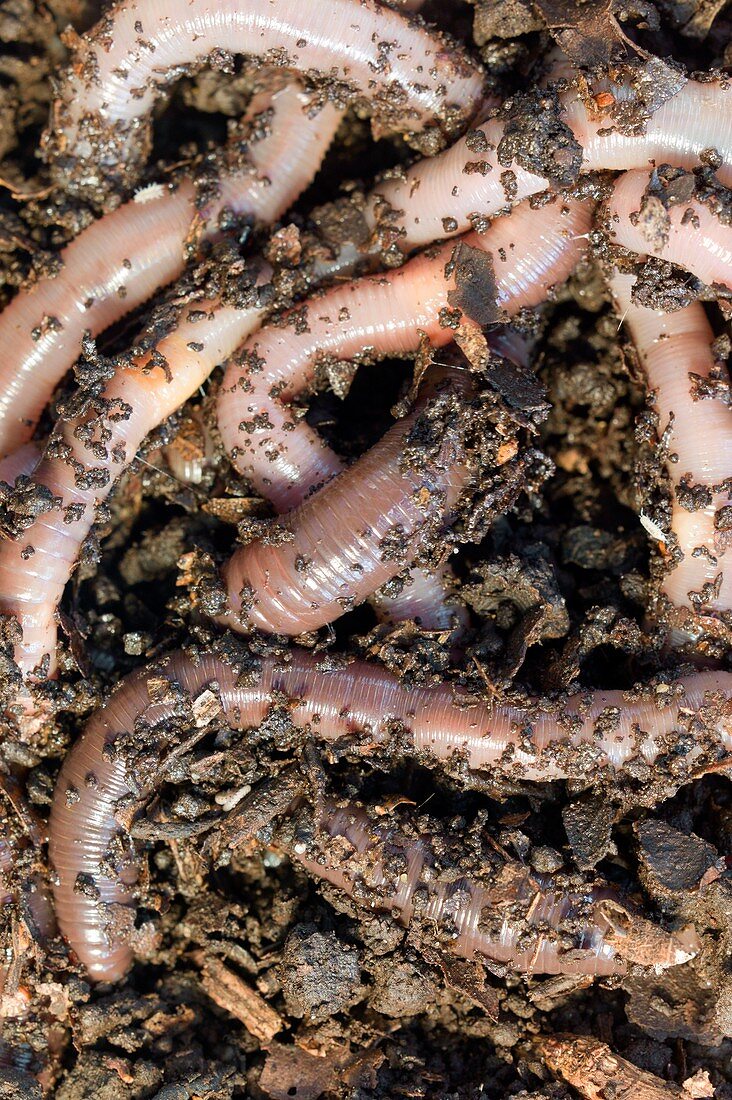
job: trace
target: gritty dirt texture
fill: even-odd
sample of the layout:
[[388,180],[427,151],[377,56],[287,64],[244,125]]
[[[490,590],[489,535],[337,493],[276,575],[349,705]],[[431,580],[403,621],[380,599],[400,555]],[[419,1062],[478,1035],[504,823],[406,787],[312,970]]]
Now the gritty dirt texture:
[[[183,644],[215,650],[246,671],[258,657],[287,651],[281,638],[221,636],[209,619],[222,609],[220,567],[236,541],[272,533],[271,511],[226,461],[212,414],[220,374],[153,436],[103,512],[61,605],[60,679],[42,690],[54,719],[26,743],[4,730],[0,779],[3,967],[0,1097],[72,1100],[255,1100],[508,1098],[574,1100],[579,1096],[732,1100],[732,879],[732,791],[724,774],[676,787],[662,771],[615,783],[473,783],[458,760],[448,772],[392,748],[367,760],[347,739],[325,750],[293,726],[284,700],[257,731],[240,735],[215,722],[192,737],[184,721],[165,731],[177,750],[152,798],[126,809],[145,857],[135,934],[138,962],[123,983],[93,987],[54,930],[47,902],[46,823],[59,762],[100,700],[127,672]],[[666,563],[637,517],[641,509],[668,525],[668,493],[652,414],[645,406],[642,379],[602,287],[604,243],[547,307],[518,320],[533,344],[530,370],[516,372],[459,333],[468,361],[442,351],[433,358],[475,371],[470,445],[480,473],[452,531],[458,597],[471,611],[471,625],[459,657],[447,635],[377,623],[368,605],[352,609],[329,629],[297,639],[327,662],[351,653],[380,663],[409,684],[451,679],[487,700],[634,684],[677,672],[681,659],[729,667],[729,623],[702,623],[683,657],[668,656],[669,622],[646,615]],[[303,870],[291,807],[306,815],[332,795],[368,804],[383,821],[431,831],[444,867],[485,877],[509,862],[576,881],[602,876],[662,929],[696,926],[702,948],[690,963],[658,972],[644,964],[614,978],[528,975],[457,957],[426,920],[407,930],[365,890],[360,905]],[[656,5],[530,0],[446,5],[428,0],[423,13],[483,57],[509,123],[500,163],[544,172],[560,187],[574,184],[580,155],[540,77],[555,40],[592,76],[611,60],[634,74],[638,93],[616,123],[632,132],[677,79],[679,65],[703,74],[732,65],[732,13],[721,0],[660,0]],[[253,300],[254,257],[264,250],[276,269],[267,304],[283,309],[306,288],[310,262],[365,239],[362,198],[374,173],[397,171],[415,155],[400,138],[373,143],[367,121],[350,111],[313,186],[273,233],[230,219],[215,245],[190,241],[191,260],[184,282],[85,347],[38,429],[42,439],[60,411],[97,410],[101,384],[145,327],[139,348],[151,348],[189,301],[220,293],[240,307]],[[78,34],[100,15],[83,0],[5,0],[0,5],[0,288],[3,299],[57,267],[56,252],[94,217],[90,204],[53,189],[37,151],[52,95],[50,78]],[[196,175],[204,198],[221,165],[220,147],[253,88],[250,68],[223,63],[182,79],[154,127],[142,182]],[[410,408],[430,355],[416,361],[326,363],[301,412],[346,459],[356,458]],[[694,174],[657,174],[647,196],[645,217],[663,234],[667,207],[694,194],[725,219],[731,206],[710,165]],[[489,329],[499,324],[490,256],[463,248],[451,307]],[[651,260],[642,267],[637,295],[650,305],[675,306],[713,293],[668,264]],[[1,489],[3,531],[21,528],[54,503],[23,485]],[[9,706],[20,684],[10,659],[15,623],[0,622],[0,695]],[[403,260],[389,210],[380,211],[379,261],[392,267]],[[142,729],[125,746],[138,768],[149,768]],[[710,306],[722,353],[729,349],[728,320]],[[416,439],[408,461],[424,461],[429,441]],[[438,561],[446,547],[434,539],[424,559]]]

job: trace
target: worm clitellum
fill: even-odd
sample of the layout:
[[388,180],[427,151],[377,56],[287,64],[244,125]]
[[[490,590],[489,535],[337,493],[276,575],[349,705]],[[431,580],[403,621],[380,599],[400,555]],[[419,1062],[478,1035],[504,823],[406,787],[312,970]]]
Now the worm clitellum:
[[[149,750],[165,761],[166,737],[157,733],[171,717],[190,725],[191,705],[209,686],[217,692],[227,725],[241,731],[260,724],[274,701],[292,700],[287,712],[295,726],[326,742],[345,735],[361,734],[365,752],[395,736],[409,740],[416,755],[445,761],[458,754],[472,770],[530,780],[545,780],[571,776],[585,780],[601,769],[620,770],[637,761],[647,767],[668,752],[679,783],[732,749],[730,721],[731,674],[704,672],[633,700],[620,692],[579,693],[552,712],[537,707],[535,712],[471,701],[447,684],[408,690],[380,667],[354,661],[338,671],[319,669],[317,658],[295,652],[289,661],[268,658],[242,680],[231,666],[210,654],[194,659],[179,652],[129,676],[91,720],[63,763],[55,790],[50,823],[50,857],[55,870],[54,895],[60,929],[92,977],[98,980],[120,978],[132,962],[130,934],[138,869],[128,832],[114,812],[120,799],[150,795],[150,782],[139,777],[161,774],[148,762],[142,770],[125,762],[125,739],[145,725]],[[175,681],[184,694],[168,688]],[[685,751],[675,759],[684,740]]]

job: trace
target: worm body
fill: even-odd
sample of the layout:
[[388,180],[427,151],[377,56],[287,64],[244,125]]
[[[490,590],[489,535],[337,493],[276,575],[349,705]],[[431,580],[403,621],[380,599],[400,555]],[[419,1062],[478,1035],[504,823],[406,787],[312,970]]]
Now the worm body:
[[[178,652],[126,678],[92,719],[64,761],[55,790],[50,822],[50,856],[55,872],[54,895],[59,928],[93,978],[113,980],[123,975],[133,958],[128,936],[134,913],[134,887],[138,873],[127,827],[115,816],[119,800],[149,794],[159,768],[126,766],[123,743],[136,730],[145,728],[147,749],[163,760],[167,741],[161,725],[172,718],[189,723],[192,703],[209,687],[217,692],[226,724],[238,730],[259,726],[271,706],[289,699],[288,713],[294,725],[325,741],[361,734],[365,751],[396,736],[424,760],[462,758],[469,768],[533,781],[573,776],[587,780],[600,768],[621,769],[631,763],[652,765],[661,753],[676,758],[676,776],[693,775],[703,759],[717,759],[732,748],[732,674],[717,672],[695,674],[674,685],[633,697],[619,691],[579,694],[549,710],[538,704],[532,711],[478,702],[446,684],[409,690],[381,668],[358,662],[327,672],[313,656],[293,652],[286,663],[268,657],[256,672],[241,678],[233,668],[211,654],[195,659]],[[165,688],[174,681],[184,693]]]
[[498,220],[487,233],[466,235],[457,254],[453,244],[443,245],[437,253],[420,255],[395,272],[363,278],[312,299],[291,315],[291,324],[268,327],[228,365],[218,404],[218,420],[223,441],[238,470],[282,512],[299,503],[305,493],[340,471],[341,464],[310,426],[294,417],[290,402],[314,383],[317,365],[329,357],[346,360],[365,353],[379,356],[413,354],[423,333],[438,347],[451,342],[455,331],[446,317],[461,276],[460,256],[487,255],[475,277],[473,306],[498,319],[544,300],[550,286],[562,284],[585,252],[583,237],[589,228],[591,213],[586,205],[574,201],[564,204],[557,202],[533,211],[527,204],[517,207],[508,218]]
[[581,974],[600,976],[625,973],[629,962],[646,961],[647,939],[654,939],[655,965],[664,967],[686,962],[695,952],[693,936],[678,937],[651,926],[636,944],[617,935],[617,916],[621,913],[636,923],[636,934],[644,921],[626,910],[617,895],[604,885],[568,883],[567,876],[539,876],[518,861],[492,862],[487,857],[473,874],[460,865],[461,847],[440,836],[438,849],[431,835],[405,835],[391,822],[385,823],[357,806],[324,806],[314,828],[297,829],[291,851],[314,878],[324,880],[355,899],[358,908],[386,910],[409,929],[419,925],[423,937],[464,958],[483,957],[516,971],[532,974]]
[[[313,381],[318,362],[326,354],[340,360],[367,350],[373,356],[415,351],[422,333],[437,347],[450,341],[455,331],[444,320],[461,281],[460,255],[489,255],[491,276],[476,277],[471,289],[486,310],[493,308],[496,318],[542,302],[551,286],[563,282],[581,257],[591,212],[580,203],[548,205],[536,211],[522,205],[484,235],[472,234],[457,246],[444,245],[435,257],[420,256],[389,276],[364,278],[306,303],[296,311],[299,324],[267,328],[228,366],[218,403],[220,434],[236,466],[281,512],[295,506],[284,523],[292,538],[277,547],[255,542],[235,552],[225,571],[230,606],[237,617],[226,621],[236,629],[242,624],[278,633],[297,634],[322,626],[364,599],[409,564],[431,529],[448,519],[468,478],[467,455],[456,432],[433,461],[421,457],[407,469],[402,453],[423,422],[412,417],[396,427],[366,456],[345,472],[338,457],[302,419],[295,419],[289,402]],[[325,482],[323,489],[303,501],[305,494]],[[400,546],[394,554],[393,536],[398,533]]]
[[195,309],[189,307],[175,330],[157,346],[168,363],[168,375],[144,362],[118,370],[105,388],[103,398],[108,404],[100,414],[93,410],[61,423],[31,479],[45,494],[45,509],[20,531],[15,540],[5,540],[0,547],[0,586],[2,610],[16,616],[22,628],[22,642],[16,649],[15,659],[25,674],[51,676],[55,670],[56,608],[77,560],[80,548],[94,522],[96,507],[105,500],[119,475],[132,463],[147,433],[169,416],[204,382],[214,367],[261,321],[262,311],[255,305],[247,309],[224,308],[213,302],[197,302]]
[[[24,674],[53,675],[55,669],[56,607],[94,520],[95,510],[136,455],[146,435],[189,398],[209,375],[262,320],[259,305],[237,310],[214,302],[199,302],[185,312],[176,328],[157,345],[156,352],[168,366],[154,368],[150,356],[117,371],[101,392],[102,412],[92,409],[59,423],[41,461],[34,467],[32,485],[46,496],[46,509],[21,531],[20,538],[0,546],[0,606],[19,620],[24,637],[14,656]],[[88,299],[90,270],[114,257],[113,269],[126,271],[124,254],[129,246],[141,243],[140,263],[145,279],[133,278],[134,294],[145,297],[164,280],[156,256],[165,255],[166,279],[181,271],[185,256],[183,243],[195,211],[191,185],[142,205],[132,202],[98,221],[68,248],[63,275],[39,288],[41,294],[63,295],[70,318],[59,345],[50,340],[43,356],[34,358],[22,376],[22,402],[9,400],[0,406],[0,439],[24,439],[55,384],[78,352],[78,327],[90,324],[80,305]],[[281,212],[310,181],[331,138],[338,114],[330,106],[314,120],[304,117],[302,94],[290,84],[264,102],[272,111],[271,132],[256,145],[252,170],[226,178],[216,208],[234,204],[238,210],[269,217]],[[97,294],[102,328],[125,312],[106,285]],[[17,327],[19,315],[35,309],[33,292],[14,301],[0,320]],[[299,154],[282,166],[282,153],[290,146]],[[279,179],[272,190],[264,184],[268,174]],[[12,398],[20,384],[14,379],[9,384]],[[132,226],[142,233],[143,240],[130,236]],[[24,713],[34,708],[29,699],[21,705]],[[76,279],[75,296],[69,296],[69,283]],[[269,278],[269,270],[262,266],[261,283]],[[109,226],[114,229],[113,240],[106,235]],[[26,410],[19,422],[18,408]],[[253,109],[261,110],[261,97]]]
[[[297,634],[320,627],[362,601],[411,562],[429,534],[438,535],[442,524],[448,523],[469,476],[460,418],[468,413],[466,405],[458,412],[446,393],[442,404],[450,404],[449,423],[444,429],[426,427],[435,436],[428,454],[420,450],[417,460],[404,459],[410,443],[419,439],[428,420],[424,404],[392,428],[369,453],[286,516],[285,525],[292,538],[277,546],[257,541],[236,551],[224,570],[230,610],[225,622],[237,629],[253,626],[274,633]],[[430,594],[430,620],[439,615]],[[417,579],[422,593],[429,584],[425,576]],[[464,389],[457,379],[452,389]]]
[[391,624],[413,620],[425,630],[443,632],[467,626],[469,621],[465,607],[452,597],[456,582],[453,572],[447,563],[433,572],[414,567],[410,568],[401,591],[393,596],[379,592],[370,598],[380,622]]
[[[632,302],[633,276],[616,274],[610,284],[619,314],[631,334],[647,377],[668,456],[667,469],[674,490],[671,526],[683,558],[663,580],[663,590],[674,605],[698,612],[722,612],[732,610],[732,552],[723,519],[730,504],[730,491],[726,484],[732,469],[732,415],[727,401],[711,392],[703,396],[704,383],[710,383],[716,365],[711,346],[714,336],[702,306],[698,302],[667,314]],[[690,489],[697,488],[696,498],[691,495]]]
[[29,290],[20,292],[0,316],[0,342],[14,350],[0,364],[0,457],[9,454],[29,438],[56,385],[79,355],[84,332],[97,335],[182,273],[186,257],[186,239],[198,216],[204,218],[203,233],[215,232],[219,213],[226,208],[264,223],[277,219],[312,180],[338,124],[340,113],[329,103],[315,115],[307,114],[305,94],[293,83],[272,94],[255,95],[243,120],[251,122],[264,113],[269,116],[265,135],[247,146],[247,166],[223,174],[218,196],[203,211],[197,211],[193,186],[186,181],[175,190],[153,184],[125,205],[95,221],[61,252],[62,269],[57,277],[44,279]]
[[732,290],[732,227],[719,217],[712,207],[690,196],[679,199],[669,198],[662,187],[658,193],[650,187],[651,178],[647,172],[627,172],[617,180],[608,204],[609,226],[612,240],[633,252],[657,256],[685,268],[709,286]]
[[[200,301],[187,310],[178,326],[156,347],[167,363],[167,372],[150,368],[149,359],[118,371],[104,388],[102,412],[89,411],[61,424],[31,480],[44,494],[44,511],[23,525],[17,537],[0,544],[0,586],[2,610],[16,616],[22,628],[22,640],[14,656],[25,675],[48,676],[55,668],[56,608],[76,562],[81,544],[93,525],[96,506],[105,499],[121,473],[129,466],[148,432],[176,410],[260,323],[263,311],[256,305],[243,310]],[[579,203],[536,211],[516,211],[510,229],[500,226],[506,259],[496,261],[500,282],[499,305],[514,309],[543,299],[548,284],[565,280],[585,245],[574,238],[585,229],[590,215]],[[445,343],[453,331],[434,325],[434,306],[445,303],[452,284],[443,275],[448,252],[437,262],[415,260],[424,275],[401,282],[404,305],[394,324],[385,324],[387,351],[414,348],[422,325]],[[304,487],[319,482],[337,460],[312,431],[299,422],[294,431],[283,430],[276,445],[286,452],[287,491],[300,496]],[[397,303],[374,279],[359,300],[347,292],[346,299],[369,315],[369,309]],[[349,329],[350,346],[337,334],[345,355],[369,341],[369,332],[357,327]],[[287,408],[264,392],[265,407],[280,425],[290,420]],[[267,465],[263,491],[280,505],[287,500],[270,492],[281,458]],[[290,449],[305,440],[304,456],[310,466],[304,471],[290,460]],[[325,623],[342,611],[342,605],[323,600],[320,621]],[[232,596],[235,606],[245,582],[232,563]],[[307,372],[310,360],[300,352],[300,368]],[[263,432],[257,426],[253,439],[259,444]],[[237,438],[239,423],[247,413],[243,410],[235,421]],[[313,532],[324,521],[315,515]],[[268,279],[267,269],[262,269],[260,283]],[[405,563],[397,564],[390,575],[398,573]],[[326,462],[313,470],[312,452],[316,462]],[[295,634],[305,628],[293,623]],[[348,560],[337,571],[349,570]]]
[[0,460],[0,482],[13,486],[18,477],[31,475],[40,460],[41,452],[35,443],[26,443],[19,447],[10,454]]
[[366,105],[374,117],[377,132],[415,133],[426,128],[451,133],[465,122],[476,106],[482,83],[481,72],[462,49],[394,11],[367,0],[333,0],[325,6],[317,0],[304,0],[294,9],[288,0],[250,0],[245,6],[230,0],[214,5],[210,0],[192,0],[171,10],[158,0],[118,3],[79,44],[72,67],[65,74],[45,145],[54,175],[63,186],[98,198],[111,188],[124,189],[134,182],[150,149],[150,114],[155,103],[184,68],[202,63],[213,54],[252,55],[315,80],[337,102],[353,100]]
[[[465,230],[474,222],[555,185],[567,171],[567,163],[557,164],[557,180],[530,171],[502,151],[507,125],[494,108],[493,114],[435,158],[420,161],[398,175],[377,185],[367,200],[364,215],[369,231],[381,236],[383,244],[395,244],[404,251]],[[723,179],[732,165],[732,92],[716,83],[702,83],[688,79],[674,95],[654,111],[640,134],[624,134],[608,113],[592,112],[573,88],[560,93],[561,119],[579,146],[574,171],[615,171],[644,168],[665,163],[688,169],[696,168],[704,151],[716,150],[724,162]],[[628,96],[628,88],[608,82],[608,89],[615,105]],[[563,75],[564,65],[553,76]]]

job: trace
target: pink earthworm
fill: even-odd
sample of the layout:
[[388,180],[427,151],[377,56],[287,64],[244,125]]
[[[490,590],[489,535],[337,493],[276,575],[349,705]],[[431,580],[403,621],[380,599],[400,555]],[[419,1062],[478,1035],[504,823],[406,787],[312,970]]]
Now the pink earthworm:
[[[23,523],[16,538],[0,542],[0,608],[19,619],[23,638],[14,655],[24,675],[42,679],[55,674],[56,607],[74,569],[81,545],[94,524],[96,507],[104,501],[120,475],[130,466],[147,434],[180,407],[208,377],[215,366],[226,359],[233,349],[261,323],[263,308],[256,297],[248,308],[225,307],[216,302],[198,301],[187,307],[175,329],[158,344],[156,351],[166,357],[168,374],[150,367],[150,356],[116,371],[103,390],[101,412],[93,408],[59,424],[32,478],[30,488],[45,493],[44,511]],[[29,699],[19,699],[19,717],[34,711]],[[269,279],[269,269],[261,268],[260,285]]]
[[407,835],[388,816],[370,814],[360,806],[325,804],[313,824],[296,827],[289,852],[315,879],[324,880],[353,899],[357,908],[386,911],[409,929],[419,928],[419,937],[463,958],[485,958],[517,972],[532,974],[581,974],[595,977],[626,973],[629,963],[652,964],[662,969],[686,962],[698,952],[698,939],[692,928],[677,934],[664,932],[627,907],[620,895],[601,881],[568,882],[568,876],[536,874],[519,861],[486,856],[475,875],[460,865],[465,846],[441,834],[438,839],[427,833]]
[[[18,618],[23,634],[14,656],[24,675],[43,679],[55,672],[56,608],[76,562],[81,544],[93,525],[96,507],[106,498],[119,475],[129,466],[148,432],[176,410],[208,376],[215,365],[224,361],[261,322],[262,310],[256,302],[248,309],[225,308],[213,302],[198,302],[187,309],[178,327],[156,347],[165,358],[168,372],[144,370],[149,359],[117,371],[102,392],[106,406],[100,414],[93,410],[61,423],[33,477],[32,485],[45,496],[45,511],[24,523],[16,539],[0,542],[0,609]],[[500,289],[498,305],[516,308],[542,300],[550,283],[564,281],[584,249],[582,237],[589,225],[590,212],[578,202],[535,210],[518,210],[496,230],[495,245],[507,250],[495,261]],[[444,267],[450,248],[437,260],[417,259],[407,282],[402,273],[394,273],[385,281],[371,280],[367,306],[380,307],[373,317],[387,316],[398,304],[388,288],[401,288],[406,308],[399,326],[385,325],[388,337],[382,352],[414,349],[421,329],[432,333],[439,344],[447,342],[454,330],[440,328],[435,318],[436,306],[447,305],[447,295],[455,282],[445,278]],[[357,328],[358,347],[374,340],[373,328]],[[33,709],[28,700],[19,701],[19,717],[27,716]],[[483,248],[481,237],[467,239],[468,247]],[[319,460],[329,452],[314,438]],[[374,588],[399,571],[399,566],[375,582]],[[233,582],[241,559],[235,557],[230,571]],[[345,287],[346,299],[354,309],[357,303]],[[261,269],[260,283],[268,281],[268,269]],[[286,438],[302,436],[301,427]],[[415,294],[423,295],[415,310]],[[244,584],[234,588],[236,599]],[[304,484],[307,475],[297,471]],[[328,605],[333,612],[342,605]]]
[[[405,251],[466,230],[473,223],[558,183],[567,185],[576,172],[641,169],[667,162],[688,170],[698,166],[703,152],[716,149],[723,162],[722,179],[732,171],[732,90],[720,84],[687,80],[673,96],[654,111],[640,134],[625,134],[614,123],[609,109],[593,111],[573,87],[560,92],[561,118],[581,148],[575,151],[573,163],[569,164],[571,150],[559,146],[555,179],[531,172],[502,153],[506,124],[493,104],[489,116],[437,157],[421,161],[376,185],[368,197],[363,213],[367,229],[385,245]],[[607,82],[613,104],[628,97],[629,87]],[[549,76],[555,79],[573,71],[562,63]]]
[[[664,188],[664,177],[638,171],[624,173],[615,184],[607,205],[607,224],[612,241],[635,253],[656,256],[685,268],[709,286],[732,291],[732,227],[719,217],[712,204],[703,203],[685,191],[677,199],[672,185]],[[657,182],[661,183],[658,189],[652,185]]]
[[[552,285],[565,281],[583,253],[591,214],[588,206],[575,201],[549,204],[537,210],[521,205],[482,236],[473,232],[457,245],[445,245],[434,255],[419,256],[394,273],[365,278],[310,300],[296,310],[297,324],[269,326],[229,364],[219,396],[218,417],[222,439],[238,470],[281,512],[290,512],[283,523],[294,538],[277,546],[255,541],[236,551],[225,569],[230,609],[226,625],[293,634],[321,627],[362,601],[409,563],[432,524],[452,512],[469,473],[458,439],[428,467],[405,470],[401,454],[415,421],[393,427],[384,440],[358,463],[345,471],[340,459],[303,420],[293,417],[290,402],[312,383],[318,362],[326,355],[342,360],[364,352],[378,356],[414,352],[423,334],[438,348],[454,338],[454,329],[444,320],[461,282],[460,256],[491,256],[496,283],[472,286],[479,310],[493,309],[495,319],[541,303]],[[384,553],[389,533],[398,529],[409,550],[405,558]]]
[[375,133],[401,133],[413,138],[423,130],[422,144],[432,149],[465,124],[477,106],[483,83],[482,71],[461,47],[409,17],[369,0],[301,0],[294,10],[289,0],[248,0],[246,5],[226,0],[214,6],[210,0],[192,0],[171,10],[158,0],[123,0],[106,13],[98,25],[79,40],[71,66],[64,74],[44,144],[54,179],[63,186],[96,199],[114,189],[123,190],[133,183],[150,151],[152,108],[183,70],[208,60],[242,53],[305,75],[340,106],[352,100],[372,113]]
[[[413,566],[407,571],[401,591],[393,594],[381,589],[369,599],[380,622],[392,625],[413,620],[424,630],[438,632],[453,631],[452,650],[455,659],[459,658],[461,651],[461,633],[469,627],[470,619],[466,606],[454,598],[456,579],[449,562],[444,562],[433,571]],[[488,340],[491,350],[524,369],[530,366],[530,345],[513,327],[493,332]]]
[[[360,662],[319,665],[317,657],[295,650],[282,659],[269,657],[247,676],[210,652],[197,658],[178,652],[125,678],[91,719],[63,763],[56,786],[50,819],[50,860],[55,873],[53,888],[59,928],[93,979],[116,980],[126,972],[133,957],[128,935],[133,921],[138,865],[129,833],[129,798],[146,798],[163,774],[171,736],[161,731],[172,721],[187,727],[204,692],[213,691],[230,728],[244,730],[259,726],[271,707],[289,699],[288,714],[294,725],[325,742],[361,736],[364,753],[389,744],[394,736],[425,762],[458,760],[478,774],[542,781],[570,776],[587,781],[597,770],[649,767],[666,752],[673,759],[678,783],[696,774],[705,742],[708,759],[721,759],[732,749],[732,673],[700,672],[675,683],[635,693],[616,691],[576,694],[560,704],[535,704],[530,710],[479,700],[448,684],[408,689],[381,667]],[[145,727],[146,763],[126,762],[131,737]],[[116,816],[121,799],[127,807],[125,824]]]
[[[470,381],[454,372],[454,377],[433,403],[423,400],[360,460],[287,515],[283,524],[293,538],[279,546],[257,540],[236,551],[223,570],[228,593],[228,611],[221,621],[236,630],[254,627],[270,632],[298,634],[321,627],[364,600],[409,565],[429,534],[439,534],[450,520],[470,475],[460,426],[448,426],[441,437],[430,441],[429,454],[420,448],[418,458],[409,463],[404,457],[410,441],[422,435],[429,408],[442,405],[452,421],[455,398],[467,413],[463,395]],[[417,590],[383,610],[403,620],[412,610],[429,630],[455,622],[445,601],[444,579],[420,572],[410,579]]]
[[[448,563],[444,563],[435,570],[428,570],[412,566],[407,572],[402,589],[397,594],[387,594],[379,590],[369,598],[379,622],[391,625],[412,620],[424,630],[434,632],[450,632],[467,628],[469,624],[469,616],[464,605],[452,597],[457,583],[454,574]],[[460,646],[456,645],[454,652],[458,656]]]
[[341,113],[328,103],[314,116],[307,112],[307,96],[293,83],[273,92],[255,94],[242,121],[267,120],[263,135],[247,145],[247,165],[222,174],[218,196],[197,212],[194,187],[188,180],[176,188],[155,184],[140,191],[134,199],[94,222],[59,254],[64,266],[57,277],[43,279],[29,290],[20,292],[0,316],[0,341],[13,352],[5,357],[0,372],[0,457],[8,454],[29,439],[56,385],[78,357],[84,332],[97,335],[182,273],[186,259],[186,241],[201,216],[203,234],[215,232],[219,215],[225,208],[267,224],[281,215],[312,180],[337,128]]
[[[617,310],[632,337],[646,375],[668,458],[666,466],[673,490],[671,529],[683,557],[663,579],[662,590],[673,605],[698,612],[717,613],[732,610],[732,557],[730,537],[719,517],[724,517],[732,499],[729,487],[724,488],[732,470],[732,415],[727,401],[712,391],[702,396],[704,383],[710,383],[717,365],[711,348],[715,336],[699,302],[668,313],[635,304],[632,300],[634,276],[616,273],[610,283]],[[696,487],[695,511],[683,505]]]

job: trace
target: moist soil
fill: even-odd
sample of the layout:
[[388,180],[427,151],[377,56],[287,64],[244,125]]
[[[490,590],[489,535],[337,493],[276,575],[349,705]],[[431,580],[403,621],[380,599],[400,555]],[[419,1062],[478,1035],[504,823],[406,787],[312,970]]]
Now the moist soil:
[[[579,1094],[551,1075],[536,1038],[549,1032],[597,1037],[634,1065],[697,1096],[732,1097],[732,974],[728,962],[732,921],[732,789],[724,775],[710,775],[678,791],[661,776],[592,788],[491,783],[386,753],[369,760],[324,751],[274,715],[254,737],[222,731],[199,740],[170,779],[139,812],[134,834],[145,847],[149,869],[137,923],[138,962],[124,983],[92,987],[58,938],[40,936],[45,895],[44,828],[58,765],[89,714],[127,671],[186,643],[264,654],[273,642],[218,639],[205,614],[218,610],[217,568],[235,543],[271,531],[270,510],[230,468],[214,429],[215,376],[200,394],[155,434],[108,504],[62,602],[61,680],[50,692],[57,721],[30,745],[4,738],[3,830],[19,852],[2,932],[10,969],[5,995],[27,1007],[4,1021],[0,1060],[0,1096],[111,1100],[230,1098],[565,1098]],[[511,374],[501,362],[482,367],[471,447],[491,489],[466,500],[452,534],[461,595],[472,612],[472,628],[459,661],[445,639],[409,625],[379,626],[367,605],[348,612],[332,628],[298,640],[309,648],[367,656],[413,684],[450,678],[492,698],[631,685],[697,663],[729,667],[727,631],[704,632],[681,654],[668,651],[669,625],[656,594],[665,559],[638,519],[641,509],[663,528],[670,512],[654,422],[630,348],[623,343],[601,279],[602,244],[548,305],[517,322],[533,346],[533,373]],[[625,889],[655,921],[693,922],[704,943],[699,957],[684,966],[604,980],[517,975],[457,960],[408,934],[388,914],[368,913],[313,881],[289,856],[280,817],[296,795],[311,801],[325,795],[365,802],[385,814],[408,805],[435,837],[470,837],[480,831],[498,850],[543,872],[595,870]],[[423,13],[481,54],[506,109],[506,187],[514,161],[572,188],[580,154],[537,82],[556,38],[580,66],[623,64],[636,73],[658,56],[705,74],[729,66],[732,18],[719,1],[658,0],[622,23],[613,3],[427,3]],[[56,251],[95,216],[95,210],[52,190],[37,152],[51,97],[50,73],[66,58],[67,24],[80,33],[100,15],[92,0],[2,0],[0,11],[0,289],[4,298],[57,267]],[[349,113],[314,183],[285,222],[273,230],[231,223],[222,242],[199,253],[185,277],[192,294],[213,288],[246,302],[245,258],[264,250],[276,269],[274,292],[285,306],[304,286],[308,258],[340,240],[359,240],[358,197],[376,171],[388,171],[414,156],[401,141],[372,141],[367,122]],[[186,77],[157,121],[147,180],[196,172],[205,190],[215,150],[260,75],[240,60]],[[416,361],[327,365],[303,411],[339,452],[351,459],[375,442],[408,406],[425,357]],[[127,350],[144,326],[150,342],[169,326],[184,295],[170,305],[165,293],[86,348],[76,371],[62,383],[38,436]],[[491,285],[490,264],[465,253],[454,304],[491,328],[497,319],[474,284]],[[642,271],[644,301],[666,303],[708,292],[664,264]],[[619,1073],[605,1096],[644,1095]],[[722,346],[728,338],[724,310],[709,306]],[[646,104],[639,99],[619,125],[641,125]],[[581,185],[601,196],[605,183],[599,177]],[[4,657],[0,673],[12,690],[12,670]],[[442,549],[436,534],[427,562]]]

